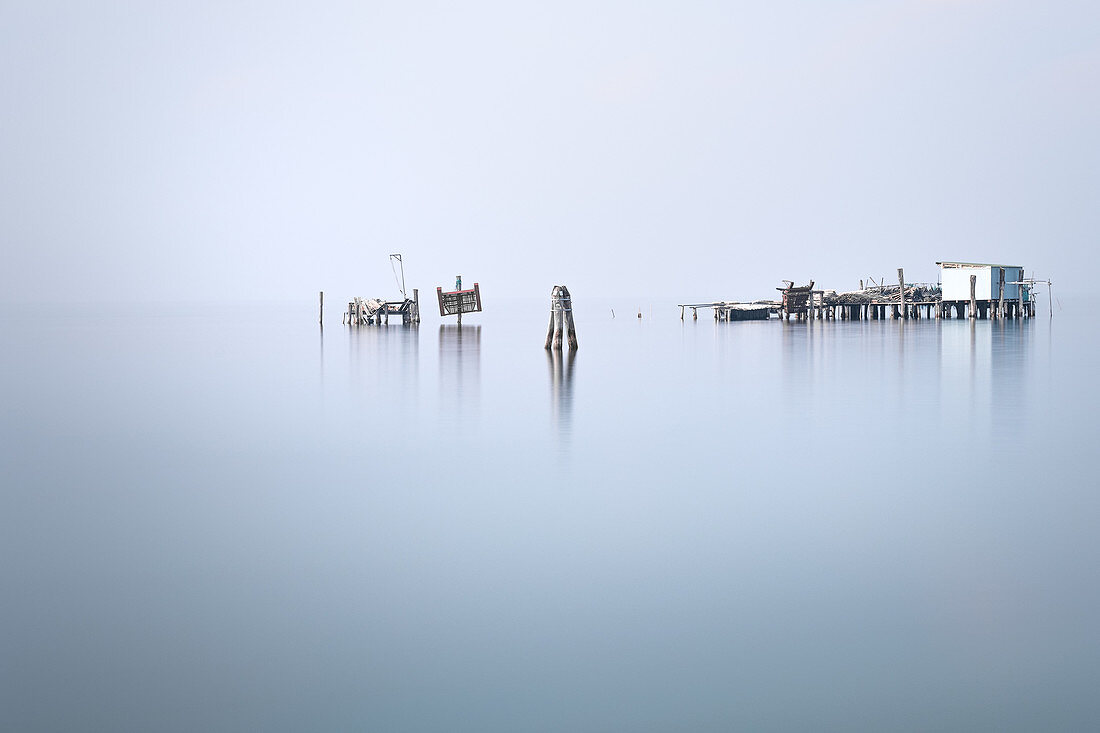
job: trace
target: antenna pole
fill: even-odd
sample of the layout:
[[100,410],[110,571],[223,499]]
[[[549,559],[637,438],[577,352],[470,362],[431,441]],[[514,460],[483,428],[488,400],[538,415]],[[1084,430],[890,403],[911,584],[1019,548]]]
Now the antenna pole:
[[403,299],[407,300],[403,267],[403,262],[402,255],[396,253],[390,255],[391,263],[391,269],[392,267],[392,262],[395,258],[399,263],[401,272],[400,281],[401,291]]

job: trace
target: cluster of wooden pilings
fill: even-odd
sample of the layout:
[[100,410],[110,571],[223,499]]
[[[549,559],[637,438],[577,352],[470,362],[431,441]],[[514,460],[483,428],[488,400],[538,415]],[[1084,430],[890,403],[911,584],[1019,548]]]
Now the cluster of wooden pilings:
[[940,316],[939,301],[920,301],[916,302],[842,302],[826,304],[822,303],[810,305],[805,313],[797,314],[797,320],[874,320],[936,318]]
[[1003,318],[1007,319],[1028,318],[1035,317],[1035,306],[1033,301],[1022,302],[1014,301],[984,300],[969,301],[946,301],[941,304],[943,318],[960,318],[992,319]]
[[549,325],[545,345],[546,350],[562,350],[563,338],[567,341],[570,349],[574,350],[578,349],[578,344],[571,303],[571,297],[567,287],[563,285],[557,285],[552,288],[551,299],[551,309]]

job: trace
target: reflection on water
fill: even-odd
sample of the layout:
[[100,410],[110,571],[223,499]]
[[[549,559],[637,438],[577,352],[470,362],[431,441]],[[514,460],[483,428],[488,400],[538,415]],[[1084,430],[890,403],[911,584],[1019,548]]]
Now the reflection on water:
[[414,325],[397,326],[373,326],[347,327],[347,337],[349,365],[349,377],[353,386],[391,390],[400,396],[415,392],[417,382],[419,351],[419,328]]
[[72,319],[0,315],[0,582],[8,592],[0,611],[0,730],[143,730],[170,711],[169,729],[294,731],[313,728],[420,731],[477,730],[894,730],[999,730],[1096,730],[1100,709],[1089,679],[1100,654],[1099,507],[1089,454],[1098,404],[1095,329],[1086,308],[1053,321],[752,322],[684,327],[676,316],[588,320],[581,367],[570,352],[541,355],[544,301],[484,314],[485,326],[440,327],[436,347],[418,351],[418,329],[364,327],[318,339],[314,314],[252,322],[250,307],[230,314],[152,316],[145,310]]
[[949,319],[940,323],[941,414],[946,425],[975,421],[1001,433],[1019,426],[1022,404],[1032,386],[1032,321],[1009,319],[984,320],[974,319],[963,320]]
[[561,437],[567,438],[572,430],[573,402],[573,373],[576,350],[546,350],[550,379],[551,409],[552,419]]
[[438,338],[440,402],[454,414],[467,416],[478,413],[480,394],[481,325],[469,325],[461,326],[448,324],[439,326]]

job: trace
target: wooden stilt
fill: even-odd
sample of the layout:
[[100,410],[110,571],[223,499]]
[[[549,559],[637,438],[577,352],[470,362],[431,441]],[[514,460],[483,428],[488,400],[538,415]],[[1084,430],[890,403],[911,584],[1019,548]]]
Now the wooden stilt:
[[898,268],[899,290],[901,309],[903,317],[907,318],[908,316],[905,309],[905,296],[904,273],[903,268]]
[[556,286],[552,291],[551,310],[549,320],[548,329],[545,342],[545,349],[549,350],[552,349],[554,333],[555,319],[555,315],[557,311],[556,304],[557,288]]
[[[1021,284],[1017,284],[1017,317],[1022,319],[1024,311],[1024,306],[1023,296],[1024,286]],[[1018,282],[1022,283],[1024,279],[1024,272],[1022,267],[1019,272]]]
[[563,298],[562,304],[563,308],[567,341],[571,350],[575,351],[578,347],[578,342],[576,332],[570,293],[567,287],[563,285],[561,291]]
[[562,345],[564,325],[563,313],[560,304],[556,304],[553,312],[554,322],[552,342],[552,350],[560,350]]

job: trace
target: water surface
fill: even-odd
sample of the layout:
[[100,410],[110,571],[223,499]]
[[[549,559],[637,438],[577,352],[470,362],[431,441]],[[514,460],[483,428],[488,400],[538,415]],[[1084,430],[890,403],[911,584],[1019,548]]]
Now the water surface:
[[581,349],[573,356],[543,350],[548,301],[493,303],[459,328],[430,314],[419,327],[318,328],[311,306],[93,306],[65,312],[13,305],[0,312],[0,583],[0,728],[7,730],[377,730],[381,731],[1084,730],[1100,724],[1093,679],[1100,652],[1100,541],[1091,438],[1097,409],[1095,329],[1082,308],[1028,321],[682,322],[672,305],[647,306],[639,321],[635,305],[574,298]]

